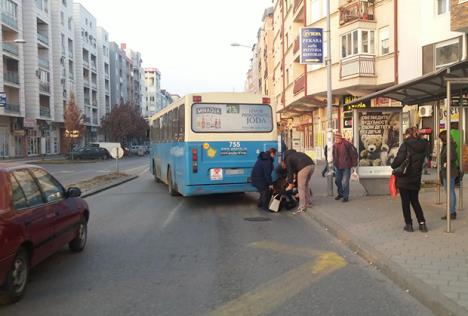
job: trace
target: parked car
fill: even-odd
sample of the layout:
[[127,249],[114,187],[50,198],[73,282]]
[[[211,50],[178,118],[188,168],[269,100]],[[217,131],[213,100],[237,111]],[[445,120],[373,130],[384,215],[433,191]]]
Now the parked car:
[[72,152],[73,159],[107,159],[111,157],[109,152],[104,148],[98,147],[82,147],[84,148],[79,148],[76,150]]
[[89,218],[89,208],[86,202],[80,197],[81,193],[80,188],[72,187],[66,189],[52,176],[45,170],[37,166],[25,165],[0,164],[0,225],[0,304],[8,304],[21,299],[25,292],[31,268],[32,268],[67,244],[72,252],[80,252],[84,249],[87,241],[87,225]]

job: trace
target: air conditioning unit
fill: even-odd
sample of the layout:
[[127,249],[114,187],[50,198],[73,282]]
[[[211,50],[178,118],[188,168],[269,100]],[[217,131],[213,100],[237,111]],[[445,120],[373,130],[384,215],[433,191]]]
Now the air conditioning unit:
[[419,116],[422,117],[431,117],[433,113],[433,107],[429,105],[424,105],[426,106],[420,106],[419,109]]

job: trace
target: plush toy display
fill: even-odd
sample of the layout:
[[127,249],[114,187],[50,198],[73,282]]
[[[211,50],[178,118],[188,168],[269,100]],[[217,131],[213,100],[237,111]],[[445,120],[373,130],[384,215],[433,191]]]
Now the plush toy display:
[[382,166],[382,158],[386,159],[389,149],[387,145],[383,143],[383,137],[380,135],[362,135],[361,139],[365,149],[361,151],[360,156],[360,161],[359,166]]

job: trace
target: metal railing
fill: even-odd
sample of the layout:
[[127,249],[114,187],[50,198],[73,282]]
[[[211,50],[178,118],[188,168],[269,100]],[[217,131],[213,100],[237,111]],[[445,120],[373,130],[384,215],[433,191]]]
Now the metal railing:
[[37,33],[37,37],[39,41],[46,45],[49,45],[49,40],[48,36],[40,33]]
[[7,103],[5,106],[5,111],[7,112],[20,113],[20,105],[16,104]]
[[14,17],[3,12],[2,11],[1,17],[3,22],[9,26],[16,29],[18,28],[18,25],[17,18]]
[[353,21],[361,20],[365,20],[374,21],[374,3],[369,1],[359,0],[355,0],[339,8],[340,14],[340,25],[343,25]]
[[39,67],[46,68],[44,69],[49,69],[49,66],[50,64],[48,59],[44,59],[40,58],[38,60]]
[[19,54],[19,49],[17,45],[18,44],[7,43],[3,42],[2,44],[3,48],[3,52],[4,51],[13,55],[18,56]]
[[43,92],[49,93],[50,91],[50,83],[46,82],[40,82],[39,85],[39,89],[42,93]]
[[10,71],[6,70],[5,72],[4,70],[4,81],[16,84],[18,84],[20,83],[19,78],[19,73],[16,71]]
[[340,60],[340,79],[345,79],[352,76],[365,77],[371,77],[375,76],[375,56],[371,55],[356,55],[358,56],[353,56],[346,59]]
[[89,68],[89,61],[83,60],[83,65],[88,68]]
[[48,107],[41,106],[40,109],[40,116],[45,117],[50,117],[50,108]]

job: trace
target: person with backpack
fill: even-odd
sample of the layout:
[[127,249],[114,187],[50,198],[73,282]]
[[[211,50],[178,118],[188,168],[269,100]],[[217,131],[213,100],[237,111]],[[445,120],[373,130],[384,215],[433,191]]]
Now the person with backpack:
[[[451,194],[450,203],[450,218],[455,220],[457,216],[456,209],[456,198],[455,185],[456,179],[459,175],[459,169],[457,161],[457,148],[456,141],[450,136],[451,148],[450,152],[451,156],[450,163],[451,161],[450,170],[450,196]],[[440,157],[441,168],[440,173],[440,177],[442,182],[445,189],[447,189],[447,132],[443,131],[439,134],[439,138],[442,142],[442,147]],[[441,219],[446,220],[448,215],[444,215]]]
[[256,188],[260,195],[257,205],[259,207],[266,211],[269,211],[270,193],[270,187],[273,185],[272,174],[274,167],[274,160],[276,153],[276,148],[271,148],[266,152],[262,152],[260,153],[252,171],[251,176],[252,185]]
[[351,169],[357,166],[358,154],[356,149],[353,144],[348,141],[342,137],[341,133],[337,132],[339,133],[335,133],[335,142],[333,146],[333,162],[335,169],[335,183],[337,187],[338,194],[335,198],[337,201],[341,199],[343,203],[349,202],[349,188],[351,173]]
[[405,131],[403,144],[401,145],[395,158],[391,166],[394,170],[393,173],[396,177],[396,186],[400,193],[403,215],[405,223],[404,231],[409,232],[413,232],[410,204],[412,206],[418,221],[420,232],[428,232],[426,222],[422,208],[419,201],[419,193],[421,185],[421,181],[424,161],[427,153],[427,142],[420,138],[417,128],[413,127]]

